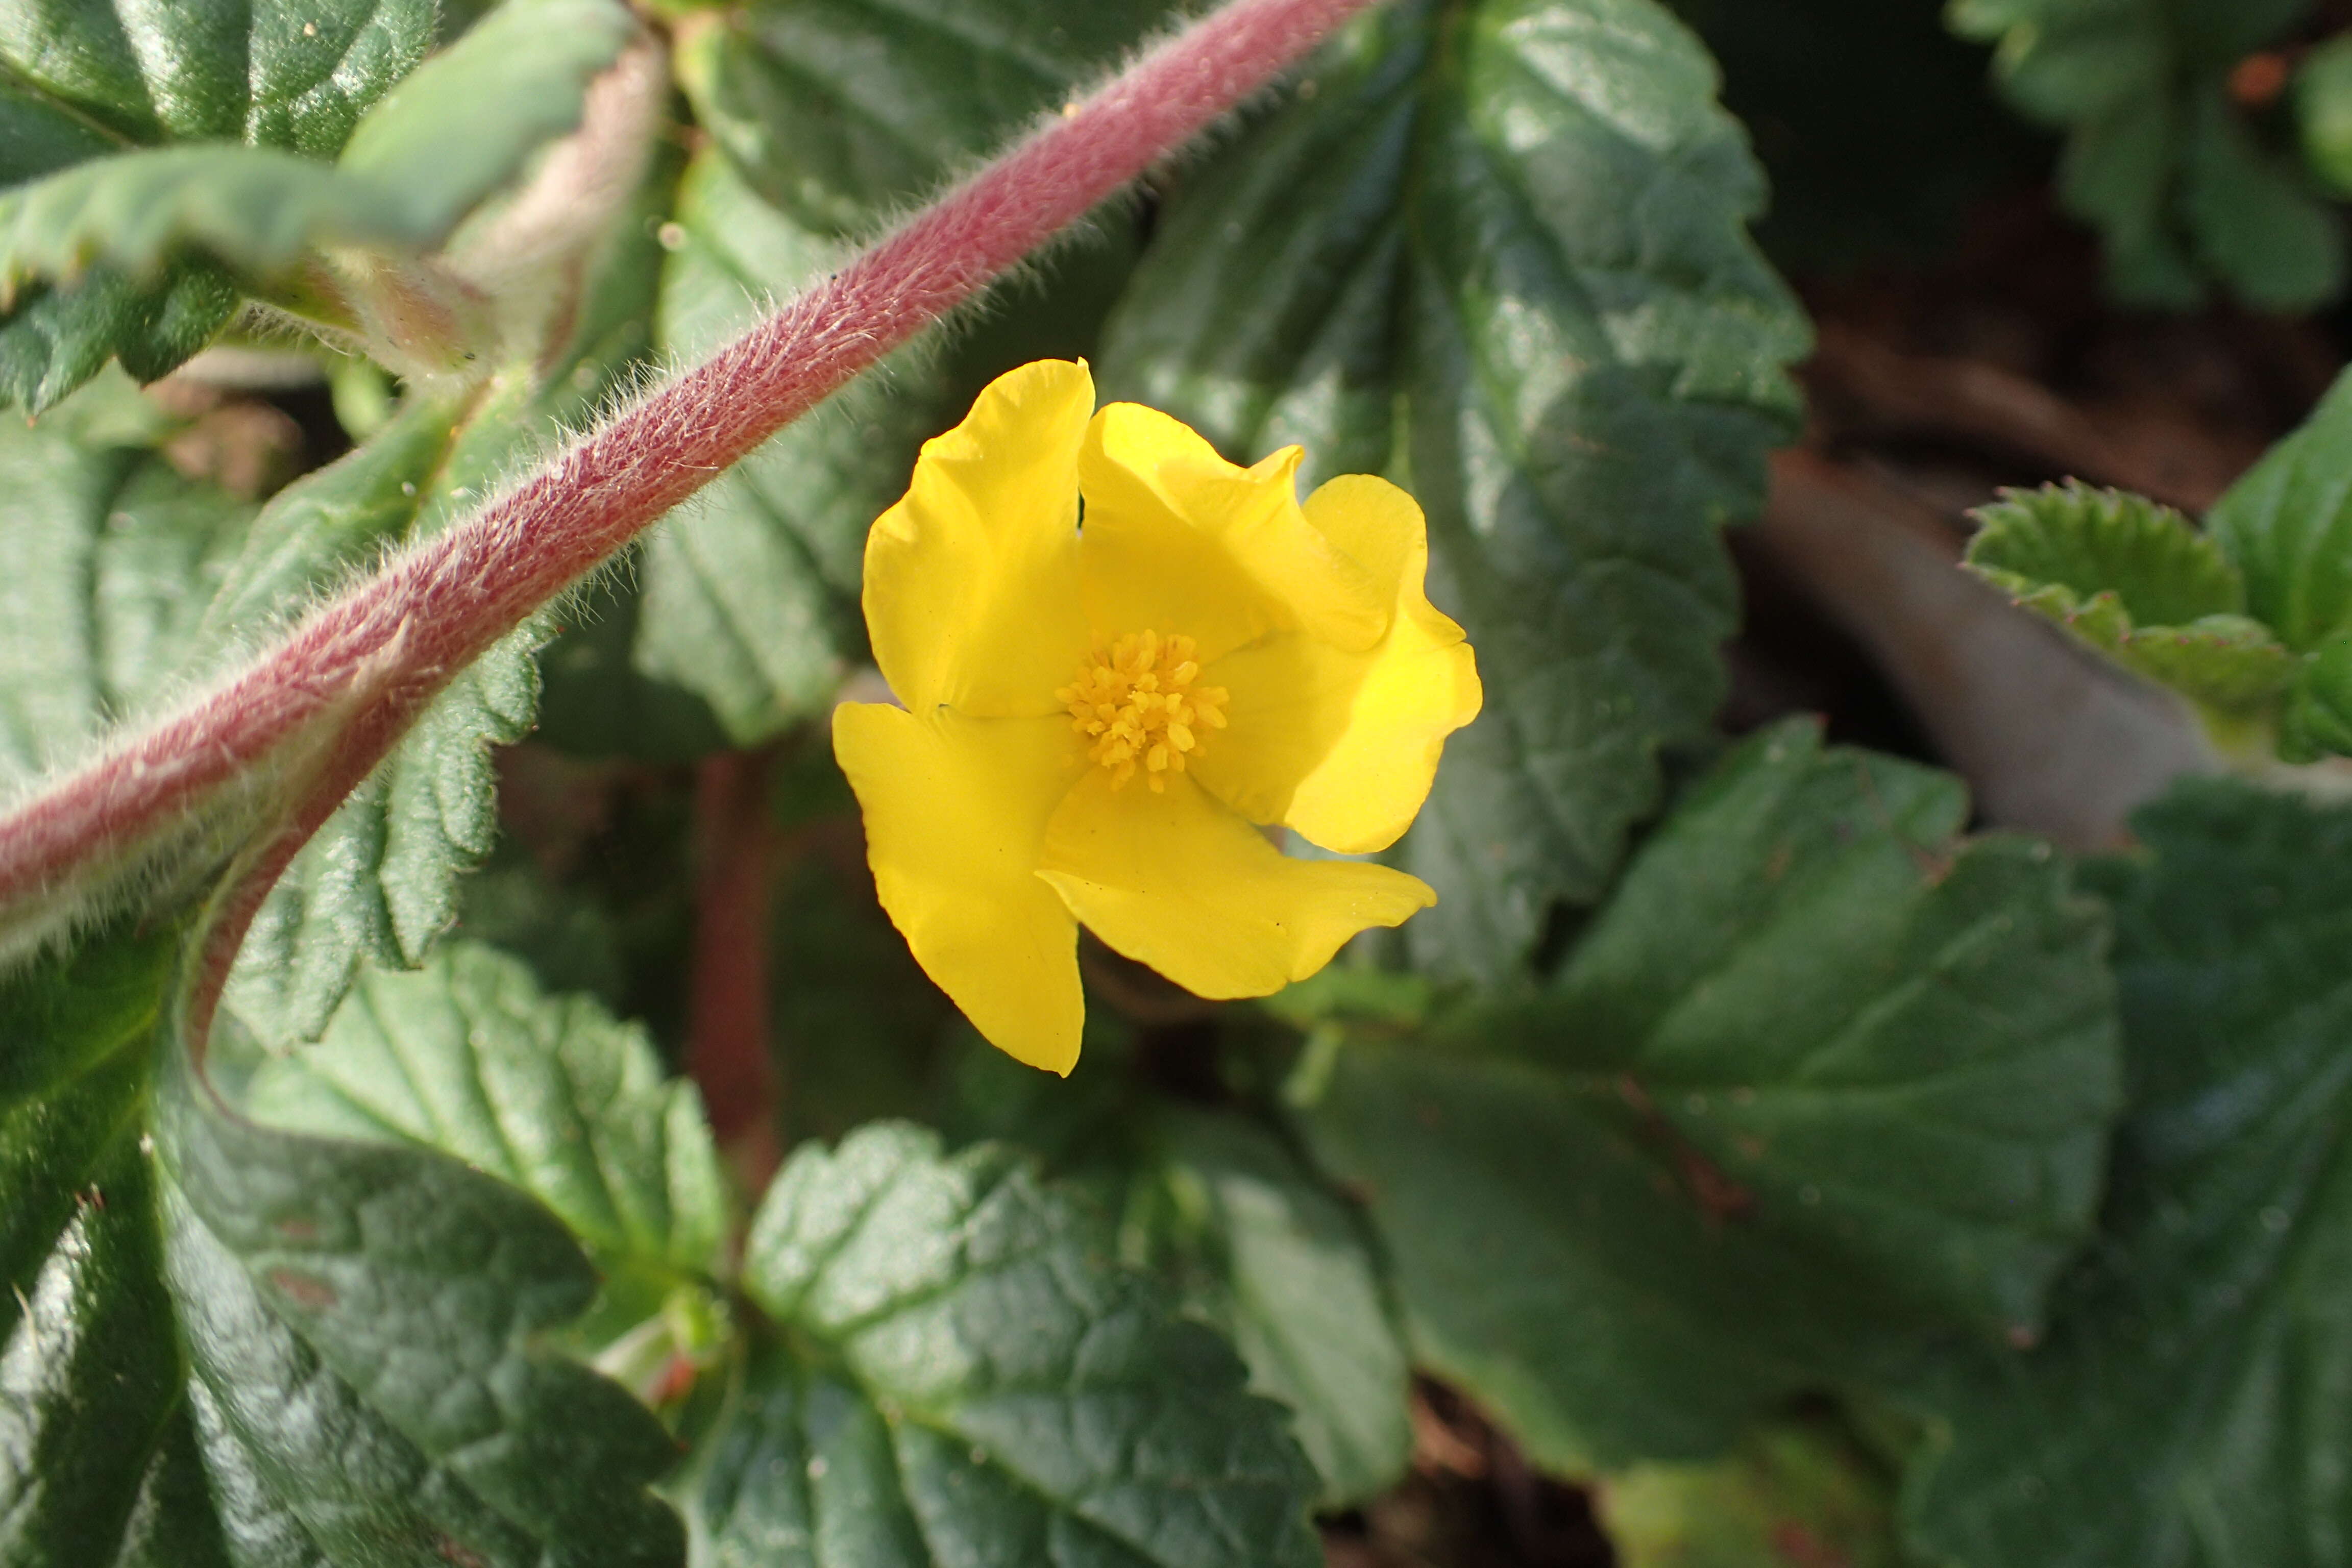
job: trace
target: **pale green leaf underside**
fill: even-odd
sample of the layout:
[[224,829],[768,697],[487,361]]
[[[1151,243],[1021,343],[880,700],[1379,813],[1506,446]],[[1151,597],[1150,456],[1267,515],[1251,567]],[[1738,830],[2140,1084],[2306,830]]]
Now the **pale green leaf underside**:
[[1966,803],[1949,778],[1866,754],[1825,751],[1801,724],[1751,740],[1679,809],[1640,856],[1547,998],[1465,1007],[1415,1034],[1368,1027],[1308,1078],[1304,1125],[1328,1170],[1363,1189],[1392,1257],[1420,1359],[1503,1415],[1535,1458],[1563,1468],[1719,1450],[1765,1400],[1858,1376],[1922,1327],[1994,1339],[2035,1331],[2044,1287],[2089,1227],[2117,1087],[2112,985],[2100,962],[2105,923],[2045,847],[2007,838],[1955,843]]

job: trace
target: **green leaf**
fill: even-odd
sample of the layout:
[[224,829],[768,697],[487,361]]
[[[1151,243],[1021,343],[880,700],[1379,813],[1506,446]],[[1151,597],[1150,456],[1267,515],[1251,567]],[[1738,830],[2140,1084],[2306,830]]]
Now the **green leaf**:
[[1189,1311],[1230,1336],[1250,1372],[1250,1387],[1290,1408],[1297,1438],[1323,1480],[1322,1504],[1335,1510],[1360,1503],[1401,1479],[1412,1451],[1407,1356],[1360,1222],[1275,1138],[1240,1117],[1169,1106],[1147,1119],[1139,1162],[1129,1175],[1121,1233],[1123,1253],[1171,1281]]
[[681,37],[677,70],[702,125],[761,195],[814,233],[841,235],[864,228],[989,151],[1032,117],[1061,103],[1176,11],[1167,0],[747,0],[708,17]]
[[2099,1242],[2057,1296],[2048,1342],[2032,1352],[1963,1356],[1918,1393],[1947,1435],[1906,1489],[1910,1522],[1922,1543],[1946,1560],[2042,1568],[2076,1564],[2259,1563],[2281,1568],[2344,1564],[2347,1493],[2330,1391],[2352,1375],[2352,1309],[2341,1287],[2352,1231],[2352,1191],[2344,1153],[2352,1036],[2352,979],[2340,957],[2352,935],[2352,813],[2218,781],[2193,781],[2134,819],[2146,854],[2098,868],[2098,883],[2116,907],[2116,963],[2132,1088]]
[[1790,433],[1795,401],[1781,367],[1805,350],[1803,319],[1745,237],[1763,192],[1738,127],[1715,105],[1712,66],[1689,35],[1648,0],[1488,0],[1465,7],[1405,5],[1362,21],[1315,68],[1290,104],[1179,191],[1106,338],[1105,390],[1175,412],[1239,459],[1302,441],[1313,479],[1365,468],[1394,473],[1429,514],[1433,598],[1469,629],[1486,686],[1486,712],[1455,738],[1404,858],[1441,895],[1406,934],[1423,962],[1451,972],[1507,973],[1533,950],[1554,901],[1596,899],[1622,855],[1629,828],[1659,805],[1661,751],[1700,742],[1724,693],[1717,647],[1735,624],[1734,584],[1717,531],[1761,503],[1764,451]]
[[2287,762],[2311,762],[2326,755],[2352,756],[2352,630],[2336,633],[2320,644],[2300,668],[2294,686],[2289,691],[2280,722],[2279,752]]
[[2224,712],[2242,711],[2273,702],[2296,675],[2296,660],[2266,626],[2244,615],[2246,594],[2242,577],[2213,537],[2198,532],[2183,515],[2137,496],[2069,482],[2032,491],[2006,490],[2002,500],[1974,513],[1982,526],[1969,546],[1966,563],[1972,573],[2133,670]]
[[92,268],[73,284],[21,289],[16,309],[0,314],[0,397],[36,416],[43,414],[100,371],[111,356],[133,376],[151,381],[171,372],[207,343],[234,313],[239,300],[234,282],[209,263],[184,262],[167,267],[162,278],[148,285],[136,284],[102,268]]
[[2042,845],[2002,837],[1956,842],[1967,803],[1949,777],[1866,753],[1826,750],[1803,724],[1767,731],[1736,752],[1650,840],[1548,994],[1458,1008],[1417,1033],[1379,1027],[1327,1029],[1299,1075],[1303,1123],[1323,1167],[1364,1194],[1395,1266],[1419,1360],[1497,1412],[1534,1458],[1560,1468],[1718,1451],[1764,1401],[1860,1376],[1925,1328],[1997,1339],[2036,1331],[2044,1287],[2089,1227],[2119,1083],[2102,913],[2069,892],[2067,868]]
[[1039,1184],[1018,1158],[993,1145],[942,1159],[933,1135],[887,1123],[794,1155],[762,1205],[746,1256],[746,1286],[785,1334],[755,1365],[682,1490],[713,1562],[721,1564],[975,1562],[1144,1563],[1197,1568],[1320,1562],[1306,1513],[1313,1479],[1273,1405],[1243,1393],[1241,1365],[1209,1331],[1177,1317],[1165,1295],[1106,1256],[1104,1226],[1066,1195]]
[[[866,529],[904,488],[920,439],[953,418],[924,350],[898,353],[732,468],[647,536],[639,557],[634,667],[643,675],[705,700],[735,745],[756,745],[830,705],[849,658],[864,652],[857,603]],[[757,197],[726,159],[707,151],[687,171],[669,235],[675,248],[663,275],[655,340],[680,359],[699,358],[752,322],[772,302],[840,265],[847,248],[799,225]]]
[[2290,649],[2307,654],[2336,632],[2352,628],[2352,376],[2341,377],[2301,427],[2276,446],[2227,491],[2207,518],[2208,530],[2244,578],[2247,612],[2269,626]]
[[552,1561],[628,1568],[683,1563],[678,1521],[644,1489],[674,1456],[661,1427],[620,1389],[548,1349],[549,1333],[585,1309],[599,1289],[594,1269],[557,1220],[528,1195],[436,1152],[299,1136],[247,1122],[196,1079],[169,1009],[183,932],[123,926],[93,934],[77,952],[16,971],[0,990],[11,1071],[0,1092],[0,1541],[12,1564],[355,1563],[518,1568]]
[[[530,623],[457,676],[397,746],[303,848],[270,893],[247,936],[224,1003],[244,1026],[275,1047],[316,1037],[368,956],[395,967],[414,967],[457,918],[459,877],[488,853],[497,834],[496,776],[488,748],[521,739],[533,721],[538,685],[531,652],[545,633]],[[233,570],[214,625],[223,638],[299,607],[305,589],[322,586],[389,544],[436,531],[487,497],[499,471],[535,438],[532,377],[516,371],[464,395],[417,399],[370,443],[279,492],[255,524],[250,546]]]
[[2337,197],[2352,196],[2352,39],[2339,35],[2306,52],[2295,70],[2293,100],[2307,165]]
[[586,998],[546,996],[520,961],[477,943],[453,942],[415,973],[366,970],[313,1047],[264,1062],[239,1098],[248,1114],[276,1125],[353,1138],[408,1142],[443,1151],[541,1199],[610,1274],[640,1275],[656,1286],[719,1275],[728,1215],[724,1186],[697,1089],[688,1080],[666,1079],[648,1037]]
[[2315,195],[2297,163],[2260,143],[2218,89],[2202,97],[2192,106],[2183,174],[2182,205],[2201,260],[2213,275],[2227,279],[2238,298],[2257,310],[2284,312],[2312,310],[2341,297],[2350,262],[2341,216]]
[[2063,205],[2100,230],[2107,247],[2110,288],[2124,302],[2187,310],[2200,303],[2213,280],[2259,310],[2312,310],[2341,293],[2347,266],[2340,222],[2305,184],[2294,159],[2267,144],[2234,109],[2224,88],[2228,72],[2252,51],[2279,41],[2307,7],[2307,0],[1955,0],[1946,15],[1962,36],[1997,42],[1994,69],[2005,94],[2021,112],[2068,133],[2058,182]]
[[76,117],[125,142],[223,140],[284,148],[327,159],[341,148],[361,113],[422,58],[432,39],[433,0],[257,0],[234,6],[170,5],[123,12],[59,0],[32,0],[0,27],[0,52],[16,93]]
[[40,427],[0,418],[0,522],[8,541],[8,570],[0,578],[0,772],[25,778],[83,750],[103,729],[140,713],[185,673],[204,607],[243,539],[254,510],[207,483],[184,479],[152,450],[79,441],[64,410]]
[[[242,6],[169,5],[125,12],[41,0],[0,16],[0,209],[17,205],[25,184],[87,161],[165,142],[231,142],[331,160],[363,110],[419,61],[432,40],[433,0],[262,0]],[[81,270],[71,284],[21,288],[0,311],[0,395],[37,414],[115,357],[142,380],[163,375],[201,348],[233,315],[237,297],[232,281],[209,262],[177,260],[153,279],[135,279],[104,267]],[[161,216],[131,209],[126,221]]]
[[423,241],[443,237],[474,207],[515,178],[536,151],[580,126],[589,87],[642,32],[629,9],[616,0],[504,0],[479,23],[400,82],[356,124],[339,161],[341,172],[380,189],[379,205],[395,214],[398,229]]
[[1892,1479],[1836,1430],[1819,1425],[1790,1424],[1763,1428],[1747,1437],[1734,1455],[1708,1465],[1643,1465],[1603,1477],[1594,1489],[1595,1505],[1623,1568],[1748,1568],[1834,1564],[1842,1568],[1907,1568],[1895,1529]]

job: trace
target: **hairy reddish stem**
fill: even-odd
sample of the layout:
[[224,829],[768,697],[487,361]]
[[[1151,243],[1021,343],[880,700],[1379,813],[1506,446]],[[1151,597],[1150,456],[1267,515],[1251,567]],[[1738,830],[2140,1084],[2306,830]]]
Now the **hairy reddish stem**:
[[761,1191],[780,1154],[776,1130],[777,1075],[769,1049],[768,954],[772,878],[778,842],[767,802],[767,752],[722,752],[705,759],[697,769],[694,834],[696,924],[689,987],[687,1069],[701,1090],[714,1135],[747,1169],[746,1191]]
[[268,838],[223,906],[211,967],[226,965],[257,896],[302,841],[398,740],[422,708],[463,668],[635,535],[777,431],[1127,184],[1292,63],[1370,0],[1236,0],[1156,48],[835,274],[652,395],[617,413],[469,519],[390,560],[374,575],[316,608],[280,643],[202,697],[49,785],[0,820],[0,902],[37,897],[86,866],[122,855],[229,790],[282,747],[331,727],[338,738],[305,768],[300,797],[271,817]]

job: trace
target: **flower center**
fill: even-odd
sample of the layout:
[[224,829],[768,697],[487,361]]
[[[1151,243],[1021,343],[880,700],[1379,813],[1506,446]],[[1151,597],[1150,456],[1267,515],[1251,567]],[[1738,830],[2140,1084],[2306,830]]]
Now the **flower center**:
[[1164,639],[1149,629],[1121,637],[1107,648],[1098,647],[1087,658],[1075,682],[1054,694],[1068,707],[1076,731],[1094,741],[1087,756],[1111,771],[1113,788],[1123,786],[1142,764],[1154,792],[1165,790],[1165,773],[1185,772],[1187,756],[1201,752],[1202,728],[1225,728],[1226,689],[1195,687],[1200,671],[1193,638],[1179,636]]

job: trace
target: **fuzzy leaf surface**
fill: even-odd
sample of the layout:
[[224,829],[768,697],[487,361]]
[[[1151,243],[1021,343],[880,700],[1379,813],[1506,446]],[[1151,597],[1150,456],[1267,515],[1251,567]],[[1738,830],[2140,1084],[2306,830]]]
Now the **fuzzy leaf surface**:
[[803,1147],[764,1200],[746,1256],[746,1285],[786,1335],[754,1368],[683,1490],[716,1564],[920,1563],[990,1561],[1196,1568],[1314,1564],[1320,1553],[1306,1516],[1314,1480],[1275,1406],[1244,1393],[1241,1363],[1210,1331],[1181,1320],[1160,1289],[1111,1260],[1102,1220],[1066,1194],[1040,1185],[1020,1159],[996,1145],[942,1158],[935,1136],[903,1125],[876,1124],[832,1149]]
[[1967,803],[1950,777],[1865,753],[1829,750],[1801,723],[1765,732],[1732,755],[1649,842],[1549,994],[1524,1003],[1471,1005],[1420,1028],[1341,1027],[1301,1074],[1304,1126],[1324,1167],[1364,1194],[1395,1266],[1419,1359],[1502,1415],[1533,1458],[1562,1469],[1720,1450],[1761,1402],[1855,1375],[1919,1326],[1994,1339],[2035,1331],[2046,1285],[2090,1226],[2119,1083],[2102,911],[2069,892],[2067,868],[2043,846],[2012,838],[1956,839]]
[[1976,514],[1982,526],[1970,542],[1965,563],[1975,574],[2120,663],[2198,701],[2226,711],[2250,709],[2275,700],[2296,676],[2297,660],[2269,627],[2247,616],[2245,582],[2213,536],[2198,532],[2183,515],[2137,496],[2069,483],[2012,492]]
[[2352,1377],[2352,1310],[2339,1285],[2352,1258],[2352,1171],[2345,1157],[2347,1094],[2352,1094],[2352,984],[2340,957],[2352,928],[2352,814],[2225,782],[2185,784],[2134,820],[2145,854],[2095,867],[2096,883],[2116,908],[2116,956],[2131,1089],[2100,1239],[2057,1294],[2048,1342],[2032,1352],[1961,1358],[1921,1395],[1948,1423],[1949,1441],[1906,1489],[1911,1526],[1923,1544],[1949,1561],[2043,1568],[2126,1562],[2189,1566],[2249,1562],[2303,1568],[2352,1562],[2342,1529],[2352,1481],[2340,1471],[2341,1409],[2326,1392]]
[[1713,66],[1682,26],[1647,0],[1484,0],[1465,7],[1407,5],[1366,18],[1321,58],[1288,107],[1190,181],[1171,204],[1105,344],[1105,392],[1170,409],[1243,461],[1295,440],[1307,447],[1310,483],[1343,471],[1391,472],[1429,514],[1432,597],[1464,624],[1479,653],[1486,710],[1448,745],[1445,764],[1404,858],[1442,896],[1406,932],[1416,956],[1433,969],[1495,976],[1529,954],[1555,902],[1596,899],[1623,852],[1629,827],[1658,806],[1660,752],[1702,738],[1724,689],[1716,648],[1734,625],[1734,584],[1717,531],[1761,504],[1764,451],[1788,436],[1796,404],[1782,367],[1806,349],[1805,322],[1744,232],[1764,195],[1740,129],[1716,104]]

